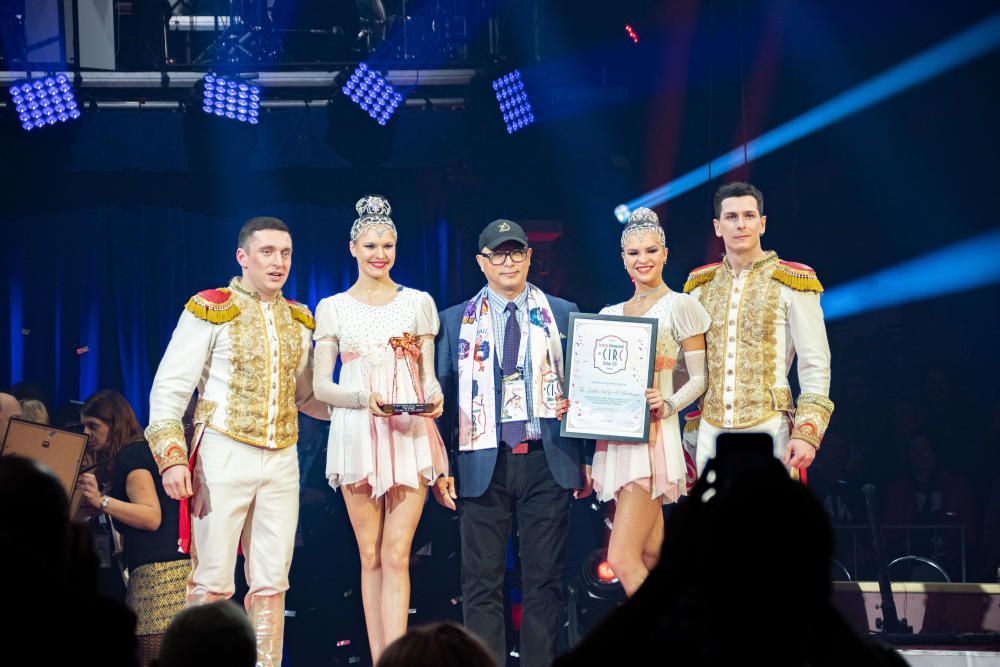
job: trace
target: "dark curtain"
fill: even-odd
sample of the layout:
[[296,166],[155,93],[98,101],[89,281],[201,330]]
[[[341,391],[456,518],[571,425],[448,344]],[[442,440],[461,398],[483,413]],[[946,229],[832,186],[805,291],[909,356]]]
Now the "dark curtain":
[[[292,271],[283,293],[314,308],[319,299],[346,289],[356,279],[357,266],[348,249],[348,231],[355,217],[353,207],[286,203],[220,216],[168,206],[105,206],[17,217],[6,231],[8,303],[1,316],[9,331],[10,355],[0,359],[0,373],[12,384],[23,380],[40,384],[48,393],[53,406],[85,398],[102,387],[121,390],[143,420],[148,411],[148,393],[155,370],[186,300],[197,291],[225,285],[240,270],[234,258],[238,228],[247,217],[264,213],[282,218],[292,227],[294,250]],[[425,202],[393,202],[401,242],[392,278],[402,284],[430,292],[441,309],[459,299],[463,260],[472,258],[472,249],[461,248],[461,233],[444,215],[432,197]]]

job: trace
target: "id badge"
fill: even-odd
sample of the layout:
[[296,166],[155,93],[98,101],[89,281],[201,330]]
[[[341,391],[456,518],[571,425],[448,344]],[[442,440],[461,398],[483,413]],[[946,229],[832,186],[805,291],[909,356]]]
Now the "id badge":
[[527,395],[525,382],[522,374],[519,372],[503,377],[501,417],[501,422],[508,422],[527,421],[528,417],[527,406]]

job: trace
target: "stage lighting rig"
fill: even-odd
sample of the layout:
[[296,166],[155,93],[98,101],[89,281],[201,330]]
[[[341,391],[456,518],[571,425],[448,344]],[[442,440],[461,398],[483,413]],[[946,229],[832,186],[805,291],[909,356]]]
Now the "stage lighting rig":
[[385,126],[404,100],[403,96],[377,72],[362,62],[348,77],[341,88],[341,92],[380,125]]
[[230,74],[209,73],[195,84],[187,100],[183,104],[184,112],[184,136],[187,143],[190,163],[193,168],[224,173],[246,169],[258,147],[258,134],[263,93],[260,86],[247,79]]
[[580,574],[567,589],[567,607],[568,639],[571,646],[577,643],[607,615],[626,600],[625,592],[607,560],[607,549],[601,548],[594,551],[587,557]]
[[508,134],[512,134],[535,122],[535,118],[525,87],[520,70],[515,70],[492,81],[492,86]]
[[72,87],[67,76],[63,74],[28,80],[14,84],[9,90],[16,113],[23,129],[28,132],[79,118],[81,114]]
[[395,88],[377,71],[364,62],[355,67],[346,69],[336,80],[327,106],[328,126],[325,139],[338,154],[353,164],[370,166],[381,164],[387,160],[391,152],[396,129],[396,112],[405,100],[405,95]]
[[198,86],[202,96],[202,111],[210,115],[255,125],[259,123],[260,113],[261,89],[249,81],[231,76],[223,76],[216,74],[206,74]]

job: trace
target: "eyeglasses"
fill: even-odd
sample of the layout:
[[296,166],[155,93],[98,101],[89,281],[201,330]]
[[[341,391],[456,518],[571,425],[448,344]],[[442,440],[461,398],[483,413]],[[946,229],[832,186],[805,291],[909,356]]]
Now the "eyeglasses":
[[481,256],[487,259],[492,265],[497,266],[503,265],[508,257],[515,263],[523,262],[526,258],[528,253],[528,249],[515,249],[515,250],[487,253],[477,253]]

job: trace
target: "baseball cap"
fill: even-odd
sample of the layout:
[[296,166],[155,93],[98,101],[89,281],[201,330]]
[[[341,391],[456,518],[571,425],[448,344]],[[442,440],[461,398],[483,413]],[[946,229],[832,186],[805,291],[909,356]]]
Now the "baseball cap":
[[521,226],[515,222],[504,219],[498,219],[489,223],[483,230],[479,236],[478,249],[487,248],[492,250],[501,244],[508,241],[515,241],[526,247],[528,246],[528,239],[526,234]]

